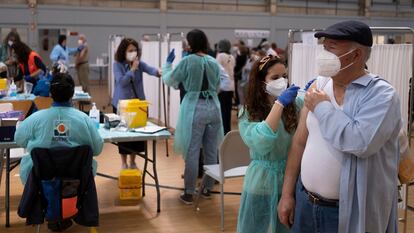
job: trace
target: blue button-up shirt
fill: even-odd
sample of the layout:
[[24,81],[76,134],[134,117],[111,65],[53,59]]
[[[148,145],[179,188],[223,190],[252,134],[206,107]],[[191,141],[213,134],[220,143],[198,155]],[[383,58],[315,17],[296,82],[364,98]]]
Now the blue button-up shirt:
[[56,44],[58,45],[55,45],[50,55],[50,60],[51,58],[52,63],[56,63],[57,61],[62,60],[64,61],[66,65],[69,65],[69,55],[72,55],[76,53],[77,52],[77,48],[67,48],[69,47],[63,48],[60,44]]
[[[112,100],[112,105],[117,108],[118,101],[124,99],[130,99],[137,98],[145,101],[145,95],[143,87],[143,72],[154,76],[158,75],[158,69],[154,67],[149,66],[144,62],[140,60],[137,70],[131,71],[127,63],[114,62],[113,66],[115,82],[114,92]],[[137,96],[136,97],[133,88],[135,88]]]
[[397,198],[397,184],[399,153],[398,134],[402,125],[401,120],[400,101],[393,87],[387,82],[372,74],[368,74],[352,82],[346,89],[344,100],[343,110],[335,109],[331,102],[325,101],[318,104],[315,109],[314,113],[319,122],[321,132],[325,140],[338,150],[344,153],[341,172],[340,185],[339,224],[338,233],[354,233],[377,232],[398,233]]

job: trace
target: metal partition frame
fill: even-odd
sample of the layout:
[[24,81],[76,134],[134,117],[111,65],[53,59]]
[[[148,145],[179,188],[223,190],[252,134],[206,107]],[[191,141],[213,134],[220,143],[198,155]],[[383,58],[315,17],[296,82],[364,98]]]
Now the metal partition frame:
[[[169,53],[171,49],[171,42],[172,42],[171,38],[174,37],[179,37],[181,41],[185,39],[184,31],[179,33],[167,33],[165,36],[167,43],[167,52]],[[167,122],[169,125],[170,113],[170,100],[171,88],[169,87],[167,87],[167,111],[164,107],[165,117],[166,127],[168,127]],[[164,97],[165,99],[165,96]]]
[[[293,49],[294,37],[296,33],[309,32],[313,32],[322,31],[322,29],[313,29],[309,30],[301,29],[290,29],[288,33],[288,65],[291,65],[292,59]],[[411,43],[414,44],[414,29],[409,27],[370,27],[373,33],[384,32],[390,33],[401,32],[411,33],[413,35]],[[411,139],[412,127],[411,126],[413,110],[412,106],[414,98],[413,90],[413,86],[414,79],[411,82],[410,90],[411,90],[409,98],[409,113],[407,125],[408,133],[410,139]],[[407,211],[409,207],[412,211],[414,208],[408,205],[408,185],[404,185],[405,200],[404,211],[404,216],[398,220],[403,223],[404,227],[403,228],[403,232],[406,233],[407,227]],[[412,59],[412,76],[414,76],[414,48],[413,46]],[[291,69],[289,69],[289,82],[291,75]],[[411,140],[408,141],[411,147]]]

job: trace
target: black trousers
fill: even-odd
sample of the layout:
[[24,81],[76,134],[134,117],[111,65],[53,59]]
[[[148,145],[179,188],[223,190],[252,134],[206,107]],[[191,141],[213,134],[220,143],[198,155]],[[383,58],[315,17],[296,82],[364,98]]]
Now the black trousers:
[[233,95],[233,91],[221,91],[218,95],[219,100],[221,109],[222,120],[223,124],[224,134],[225,136],[231,129],[231,117],[232,105]]

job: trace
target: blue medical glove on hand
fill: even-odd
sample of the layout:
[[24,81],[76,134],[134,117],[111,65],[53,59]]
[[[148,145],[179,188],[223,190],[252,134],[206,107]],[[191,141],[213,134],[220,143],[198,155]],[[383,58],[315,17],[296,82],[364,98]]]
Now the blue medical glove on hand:
[[84,45],[80,45],[77,49],[78,52],[81,52],[84,48],[85,46]]
[[305,91],[307,91],[312,84],[316,79],[313,79],[309,81],[304,88]]
[[170,53],[168,54],[167,58],[166,62],[167,60],[167,63],[172,64],[172,63],[175,59],[175,49],[172,49]]
[[277,98],[277,102],[278,101],[285,107],[289,104],[293,102],[295,99],[297,95],[297,93],[300,88],[301,87],[295,86],[293,83],[289,88],[282,92],[280,96]]
[[26,75],[25,74],[24,79],[26,82],[30,82],[32,79],[30,75]]

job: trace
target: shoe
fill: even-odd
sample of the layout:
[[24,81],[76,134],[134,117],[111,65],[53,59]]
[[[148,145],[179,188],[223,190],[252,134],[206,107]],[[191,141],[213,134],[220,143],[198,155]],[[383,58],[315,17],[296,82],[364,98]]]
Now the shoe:
[[191,205],[193,202],[193,195],[184,193],[182,193],[179,198],[181,202],[182,200],[182,202],[187,205]]
[[135,163],[131,163],[133,164],[130,164],[129,169],[132,169],[137,170],[138,168],[136,164]]
[[126,164],[122,164],[121,166],[121,170],[125,170],[128,169],[128,165]]
[[204,188],[201,193],[200,196],[205,199],[210,199],[212,198],[211,191],[209,190],[210,189]]
[[67,229],[73,225],[71,224],[73,224],[71,219],[65,219],[67,220],[57,221],[52,221],[48,222],[48,229],[49,229],[54,232],[62,232],[66,230]]

